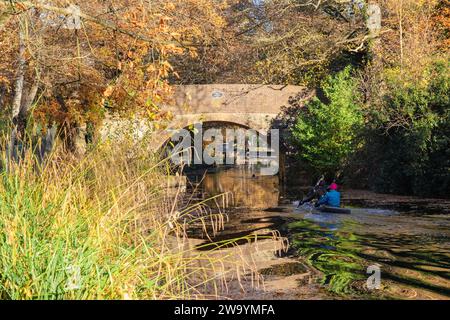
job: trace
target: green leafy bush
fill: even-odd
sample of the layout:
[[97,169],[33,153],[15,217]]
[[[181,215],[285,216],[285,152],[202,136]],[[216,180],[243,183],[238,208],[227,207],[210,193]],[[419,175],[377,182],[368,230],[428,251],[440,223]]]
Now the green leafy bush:
[[349,156],[355,149],[357,145],[356,141],[359,133],[364,123],[364,119],[358,102],[359,98],[357,91],[357,83],[351,74],[351,68],[347,68],[334,76],[329,76],[323,84],[323,90],[326,102],[321,101],[319,98],[315,98],[308,103],[300,114],[295,125],[292,130],[293,139],[299,150],[299,157],[302,160],[317,172],[333,172],[341,168],[346,162]]

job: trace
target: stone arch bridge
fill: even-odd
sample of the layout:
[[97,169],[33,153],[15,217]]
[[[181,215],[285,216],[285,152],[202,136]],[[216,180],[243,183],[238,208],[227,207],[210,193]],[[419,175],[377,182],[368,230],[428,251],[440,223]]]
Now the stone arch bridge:
[[[281,112],[283,106],[287,106],[290,98],[306,90],[299,86],[230,84],[211,84],[209,85],[188,85],[175,87],[173,103],[162,107],[162,111],[172,114],[171,120],[162,124],[163,129],[159,130],[153,137],[151,143],[151,148],[159,148],[172,136],[173,130],[184,128],[196,123],[215,122],[221,122],[232,123],[244,127],[253,129],[266,135],[273,121]],[[137,131],[141,134],[146,131],[145,126],[141,124]],[[117,122],[114,126],[120,126]]]

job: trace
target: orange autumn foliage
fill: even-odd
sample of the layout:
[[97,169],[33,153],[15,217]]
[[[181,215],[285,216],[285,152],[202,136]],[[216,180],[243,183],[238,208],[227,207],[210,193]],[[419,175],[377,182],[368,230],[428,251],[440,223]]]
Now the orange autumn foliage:
[[[73,19],[71,3],[65,0],[43,1],[29,1],[0,3],[0,54],[3,58],[0,62],[0,90],[3,94],[0,103],[5,110],[10,105],[16,89],[14,81],[22,71],[24,76],[24,97],[35,83],[39,85],[38,93],[33,101],[35,105],[33,112],[36,118],[47,123],[81,123],[87,121],[100,121],[107,109],[127,115],[139,113],[145,115],[159,112],[157,106],[170,98],[171,90],[167,79],[176,72],[169,62],[170,57],[195,51],[197,40],[207,41],[214,32],[224,26],[220,13],[222,6],[206,0],[157,0],[150,3],[136,0],[105,1],[99,0],[75,2],[79,10],[79,25],[71,28],[66,21]],[[20,33],[24,34],[25,54],[19,55]],[[25,62],[24,70],[20,70],[18,63],[22,58]],[[191,23],[194,18],[200,23]]]

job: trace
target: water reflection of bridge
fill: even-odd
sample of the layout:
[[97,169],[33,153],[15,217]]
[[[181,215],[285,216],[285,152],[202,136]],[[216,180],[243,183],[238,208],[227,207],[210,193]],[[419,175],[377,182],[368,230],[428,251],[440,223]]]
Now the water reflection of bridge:
[[262,176],[258,174],[258,167],[251,165],[242,165],[231,168],[219,168],[214,171],[204,175],[200,172],[196,174],[188,174],[189,180],[195,184],[201,182],[199,191],[202,193],[200,199],[207,199],[210,197],[227,193],[231,195],[233,207],[249,208],[261,210],[278,206],[280,193],[279,184],[279,180],[277,176]]
[[[266,136],[255,131],[236,131],[229,128],[236,128],[235,124],[215,122],[205,124],[205,129],[212,128],[220,133],[220,137],[214,136],[214,140],[202,139],[205,131],[186,130],[180,138],[177,134],[177,139],[172,139],[171,143],[167,144],[165,150],[167,156],[175,155],[181,162],[177,164],[188,166],[203,164],[209,164],[204,161],[206,157],[214,160],[214,165],[235,165],[252,164],[269,165],[273,162],[278,160],[279,155],[278,136],[274,137]],[[195,143],[196,135],[201,135],[202,143]],[[236,137],[237,133],[239,133],[240,137]],[[275,140],[275,145],[271,144]]]

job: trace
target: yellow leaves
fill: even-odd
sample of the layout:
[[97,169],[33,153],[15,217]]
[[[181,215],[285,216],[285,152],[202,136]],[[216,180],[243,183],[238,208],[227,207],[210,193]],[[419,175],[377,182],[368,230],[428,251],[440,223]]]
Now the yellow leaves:
[[174,116],[172,112],[170,111],[169,110],[166,114],[166,118],[169,120],[173,120]]
[[173,70],[173,66],[167,61],[163,61],[161,64],[163,68],[165,68],[169,70]]
[[413,74],[420,75],[429,62],[430,58],[437,52],[439,45],[437,40],[433,18],[435,14],[437,1],[409,0],[397,1],[399,0],[383,0],[385,11],[383,18],[385,28],[394,31],[382,34],[380,44],[377,49],[380,52],[376,55],[382,60],[392,66],[400,66],[404,70],[408,70]]
[[157,72],[157,69],[155,65],[153,64],[149,64],[146,68],[146,70],[148,74],[153,74],[156,70]]
[[0,83],[2,83],[6,85],[7,87],[10,83],[10,81],[7,77],[0,75]]
[[149,120],[155,120],[156,116],[156,113],[151,110],[147,109],[147,116]]
[[171,43],[164,46],[163,47],[163,51],[166,53],[178,54],[182,54],[184,53],[184,49],[175,45]]
[[166,22],[171,19],[167,17],[161,17],[159,21],[159,27],[161,31],[166,31],[168,27]]
[[103,96],[106,98],[110,97],[114,90],[114,87],[110,85],[105,89],[104,93],[103,91]]
[[[171,121],[173,118],[174,117],[172,113],[170,112],[163,112],[159,111],[147,110],[147,116],[149,120],[155,121]],[[158,129],[159,125],[158,122],[155,122],[154,125],[155,125],[155,129]]]
[[27,6],[19,2],[14,2],[14,4],[17,10],[22,11],[27,10]]
[[[169,75],[180,79],[180,75],[170,62],[173,56],[186,54],[197,58],[197,51],[194,47],[186,48],[186,43],[210,43],[212,36],[221,32],[217,27],[223,20],[221,16],[222,3],[208,0],[188,0],[152,1],[128,0],[124,6],[112,6],[106,0],[78,1],[81,12],[93,19],[83,19],[83,27],[74,40],[73,33],[63,29],[58,30],[50,23],[46,24],[39,20],[31,21],[35,32],[30,32],[27,39],[27,53],[34,53],[27,57],[27,76],[34,69],[40,70],[40,80],[43,87],[51,89],[55,84],[64,83],[61,87],[61,96],[68,104],[68,110],[46,96],[35,110],[42,120],[55,121],[59,122],[72,117],[87,119],[90,110],[97,110],[107,104],[110,109],[133,113],[139,110],[143,115],[149,108],[145,105],[146,97],[151,96],[156,104],[170,98]],[[18,40],[16,27],[0,31],[1,70],[0,83],[14,83],[17,72],[17,58]],[[57,17],[57,13],[39,8],[39,13],[46,13],[51,19]],[[57,1],[53,4],[56,9],[63,8],[63,4]],[[15,2],[16,9],[23,9],[21,2]],[[72,100],[72,95],[76,95],[78,101]],[[26,14],[26,19],[36,19]],[[0,7],[4,6],[0,0]]]
[[443,0],[441,4],[438,6],[433,18],[434,25],[435,29],[439,32],[442,42],[440,46],[443,51],[448,51],[450,48],[450,0]]
[[170,2],[168,2],[165,6],[165,10],[171,11],[175,11],[176,9],[176,7],[174,3]]
[[190,47],[189,49],[188,47],[190,57],[195,59],[196,58],[198,57],[198,53],[196,49],[197,48]]

